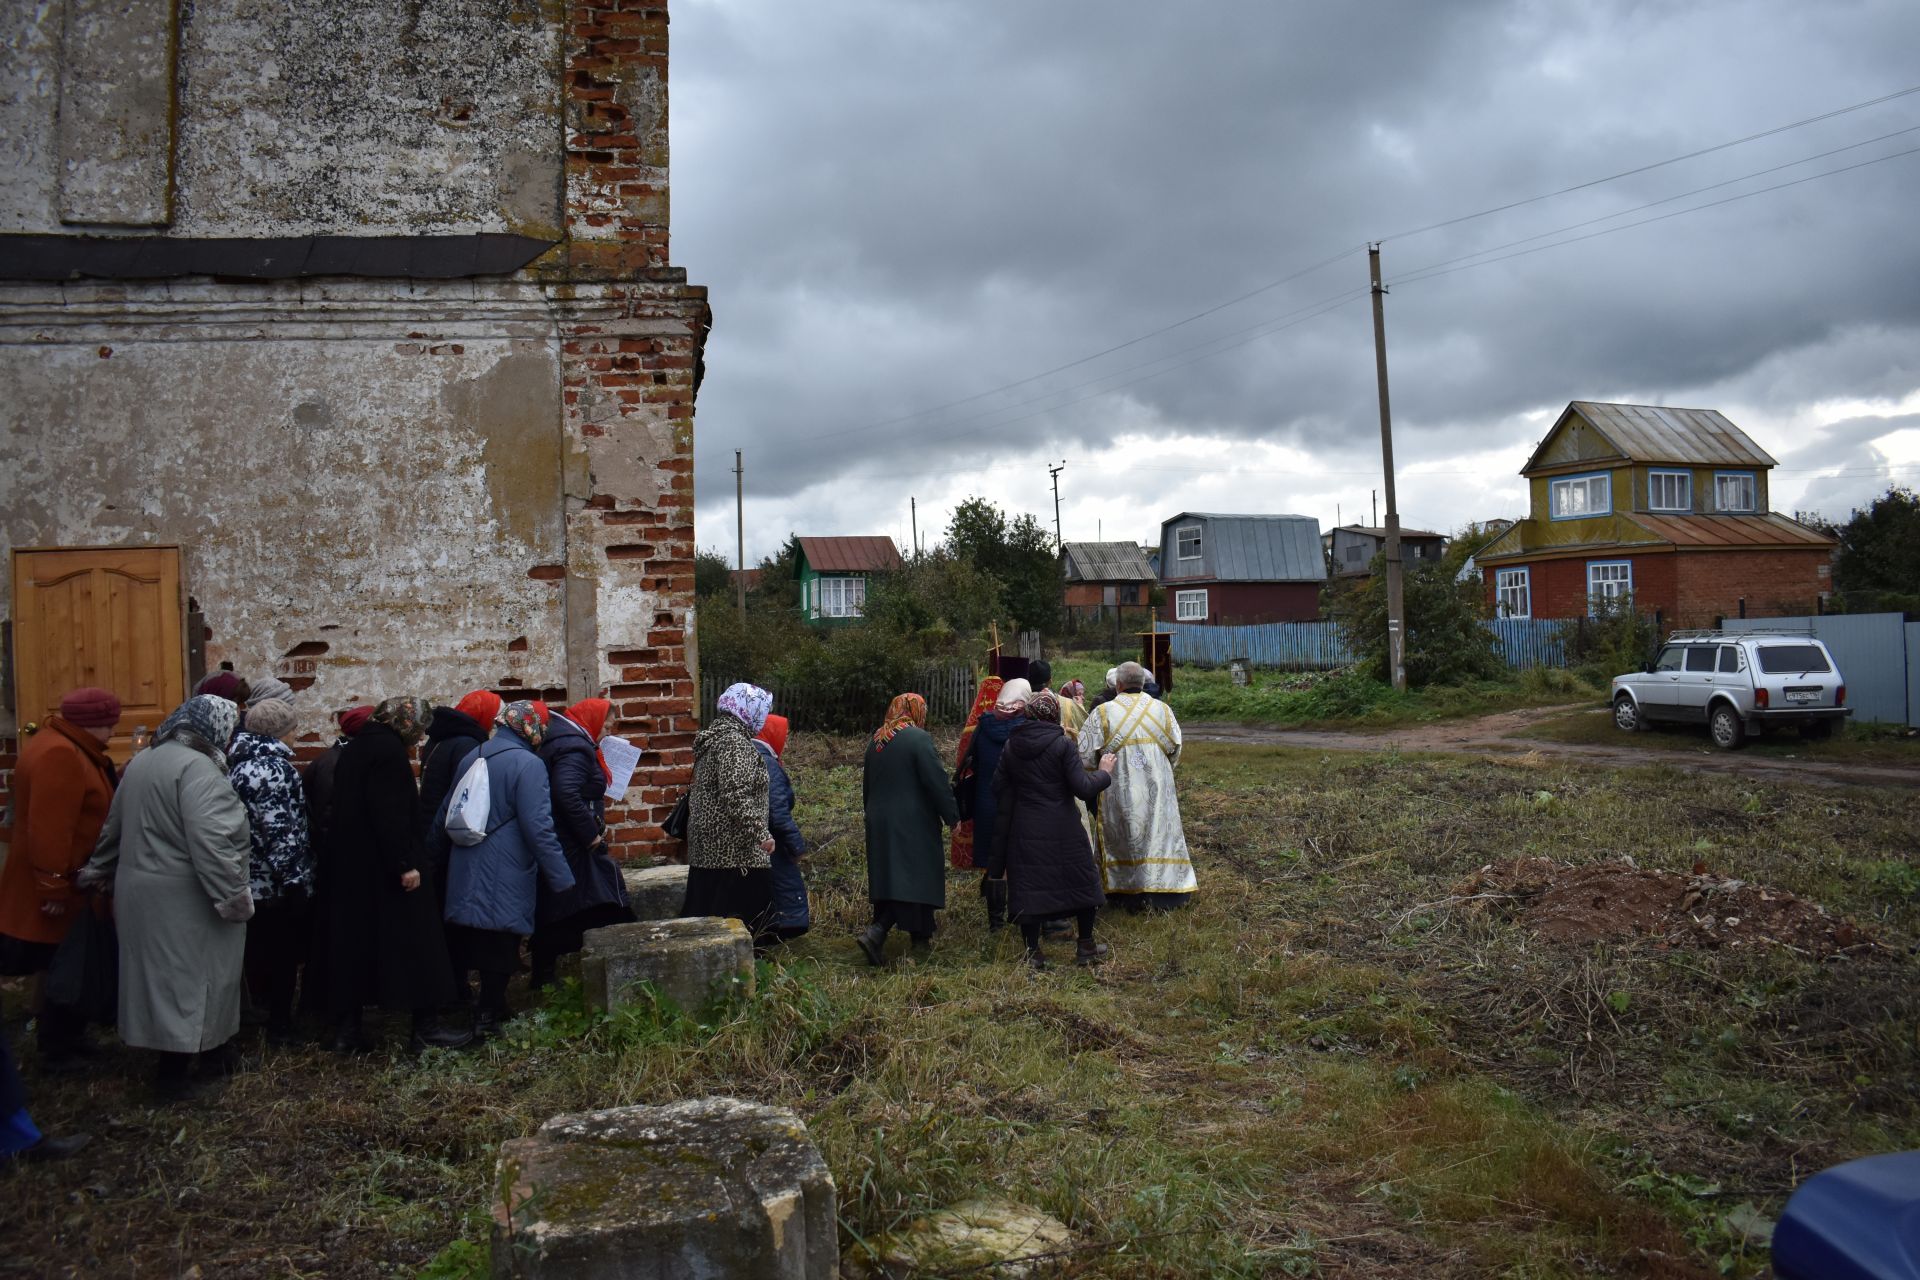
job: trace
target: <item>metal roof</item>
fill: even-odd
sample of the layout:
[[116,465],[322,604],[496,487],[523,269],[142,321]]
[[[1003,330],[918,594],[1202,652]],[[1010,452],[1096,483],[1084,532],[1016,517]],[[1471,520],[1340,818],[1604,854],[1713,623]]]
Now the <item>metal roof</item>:
[[1660,515],[1635,512],[1626,517],[1662,540],[1684,547],[1729,547],[1832,546],[1835,540],[1828,535],[1777,513],[1742,515]]
[[902,559],[890,536],[801,537],[797,539],[807,564],[817,573],[847,573],[898,570],[902,565]]
[[1536,448],[1523,473],[1537,465],[1547,446],[1574,413],[1579,415],[1611,443],[1625,459],[1634,462],[1712,466],[1773,467],[1777,462],[1719,411],[1599,402],[1573,401]]
[[1130,542],[1071,542],[1064,544],[1067,576],[1076,580],[1096,582],[1135,581],[1153,581],[1155,575],[1141,548]]
[[[1361,534],[1383,539],[1388,535],[1385,527],[1350,525],[1341,525],[1329,530],[1329,533],[1343,531]],[[1402,527],[1399,534],[1404,538],[1437,538],[1444,539],[1447,535],[1431,531]]]
[[[1163,521],[1163,548],[1170,529],[1182,522],[1205,521],[1203,553],[1206,571],[1190,580],[1277,582],[1324,582],[1327,576],[1317,517],[1292,514],[1260,515],[1221,513],[1186,512]],[[1180,575],[1166,576],[1167,556],[1162,554],[1163,580],[1172,581]]]

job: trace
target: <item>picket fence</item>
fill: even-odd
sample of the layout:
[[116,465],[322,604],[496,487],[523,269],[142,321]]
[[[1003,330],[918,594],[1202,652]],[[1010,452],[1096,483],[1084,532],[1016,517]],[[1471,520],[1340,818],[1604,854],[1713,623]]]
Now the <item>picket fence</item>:
[[[1173,635],[1173,655],[1176,663],[1206,667],[1221,667],[1242,659],[1253,667],[1292,670],[1326,670],[1350,665],[1358,659],[1335,623],[1329,620],[1232,626],[1162,623],[1160,629]],[[1565,666],[1563,624],[1553,620],[1497,619],[1486,622],[1504,659],[1511,668]]]
[[[773,712],[787,717],[794,729],[825,732],[868,732],[880,723],[893,696],[903,690],[883,681],[863,674],[844,681],[815,680],[805,682],[755,681],[774,694]],[[930,725],[959,725],[965,721],[978,685],[973,667],[964,663],[930,664],[916,671],[906,688],[922,694],[928,701]],[[700,715],[703,723],[712,717],[719,695],[738,678],[702,674]]]

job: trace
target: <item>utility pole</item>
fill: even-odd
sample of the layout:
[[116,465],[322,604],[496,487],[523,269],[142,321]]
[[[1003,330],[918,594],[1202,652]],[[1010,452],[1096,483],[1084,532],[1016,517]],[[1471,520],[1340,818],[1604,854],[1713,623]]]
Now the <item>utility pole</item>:
[[1387,575],[1389,664],[1392,686],[1400,692],[1407,688],[1405,655],[1406,633],[1403,570],[1395,485],[1386,345],[1384,331],[1383,299],[1386,291],[1381,282],[1379,242],[1369,244],[1369,266],[1375,341],[1385,491],[1386,495],[1385,558]]
[[914,558],[918,559],[920,553],[917,529],[917,497],[910,497],[910,512],[912,536],[912,543]]
[[736,449],[736,512],[737,558],[736,587],[737,605],[743,624],[746,616],[746,582],[744,574],[744,519],[742,451]]
[[1067,464],[1065,459],[1057,466],[1048,466],[1053,489],[1056,523],[1056,552],[1063,551],[1063,540],[1061,532],[1060,503],[1058,481],[1058,476]]

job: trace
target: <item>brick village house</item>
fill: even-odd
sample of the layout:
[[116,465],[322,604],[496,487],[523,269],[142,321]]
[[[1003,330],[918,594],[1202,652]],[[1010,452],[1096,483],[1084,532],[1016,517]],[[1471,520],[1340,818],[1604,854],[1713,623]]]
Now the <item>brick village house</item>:
[[1776,462],[1718,411],[1575,401],[1569,404],[1520,473],[1529,479],[1531,513],[1475,554],[1492,605],[1504,617],[1566,618],[1586,615],[1598,600],[1630,594],[1641,613],[1659,613],[1668,626],[1710,626],[1723,616],[1813,614],[1829,589],[1833,539],[1769,509],[1768,473]]
[[7,7],[0,55],[0,390],[0,536],[9,552],[10,702],[0,720],[0,767],[10,768],[19,724],[43,717],[68,686],[109,685],[127,704],[121,732],[158,722],[204,670],[226,659],[242,674],[275,672],[295,683],[304,744],[321,744],[334,709],[401,693],[449,699],[472,687],[569,700],[610,688],[617,732],[636,736],[646,753],[614,838],[623,856],[647,852],[690,769],[695,713],[687,632],[693,595],[692,422],[709,307],[668,256],[667,6],[626,0],[492,0],[427,6],[403,0],[65,2]]

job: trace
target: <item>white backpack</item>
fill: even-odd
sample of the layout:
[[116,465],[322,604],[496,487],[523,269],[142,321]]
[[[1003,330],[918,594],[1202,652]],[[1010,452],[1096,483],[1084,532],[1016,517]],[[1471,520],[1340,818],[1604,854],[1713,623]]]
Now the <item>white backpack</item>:
[[476,752],[476,758],[458,782],[445,821],[445,833],[454,844],[469,847],[482,843],[488,835],[488,822],[490,815],[490,786],[487,760]]

